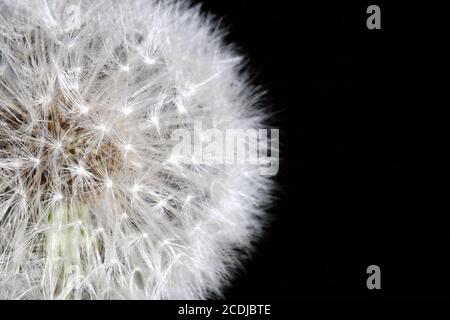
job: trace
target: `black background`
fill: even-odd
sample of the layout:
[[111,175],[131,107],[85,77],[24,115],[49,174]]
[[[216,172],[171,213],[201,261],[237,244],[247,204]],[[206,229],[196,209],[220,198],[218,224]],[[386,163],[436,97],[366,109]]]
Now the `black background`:
[[[227,40],[236,44],[249,59],[251,70],[257,74],[255,82],[268,90],[268,98],[274,111],[273,126],[280,128],[282,164],[277,179],[277,200],[270,213],[276,218],[265,238],[259,244],[253,258],[226,292],[226,299],[371,298],[450,297],[450,226],[445,217],[449,214],[448,143],[449,134],[448,99],[440,100],[439,95],[448,83],[443,67],[444,45],[448,36],[441,27],[447,20],[438,18],[444,8],[428,3],[365,1],[199,1],[205,10],[222,18],[222,25],[229,28]],[[381,290],[368,290],[366,286],[366,269],[371,263],[381,267]],[[366,28],[367,8],[372,3],[381,7],[381,30],[370,30]]]

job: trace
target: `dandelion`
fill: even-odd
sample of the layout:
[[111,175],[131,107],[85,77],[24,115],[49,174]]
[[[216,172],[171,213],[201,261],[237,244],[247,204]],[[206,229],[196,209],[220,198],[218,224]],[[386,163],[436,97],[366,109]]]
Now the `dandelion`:
[[219,296],[261,228],[271,183],[267,177],[259,175],[257,165],[214,165],[178,163],[172,152],[176,143],[170,138],[173,131],[180,128],[192,130],[194,122],[201,121],[204,127],[219,129],[260,127],[265,119],[264,111],[256,109],[255,89],[247,82],[236,53],[220,39],[224,35],[213,26],[214,21],[202,15],[199,8],[182,2],[166,1],[89,1],[3,0],[0,4],[0,299],[198,299]]

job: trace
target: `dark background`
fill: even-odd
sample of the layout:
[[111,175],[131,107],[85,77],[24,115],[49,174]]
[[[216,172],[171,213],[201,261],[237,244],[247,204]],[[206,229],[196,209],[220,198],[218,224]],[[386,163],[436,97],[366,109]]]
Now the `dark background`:
[[[249,59],[251,69],[256,75],[255,82],[269,91],[267,97],[274,111],[273,126],[280,128],[282,164],[277,179],[277,200],[271,211],[275,219],[265,238],[259,243],[252,259],[226,292],[226,299],[240,298],[253,299],[450,297],[450,225],[445,217],[449,214],[449,136],[448,98],[440,101],[439,96],[448,84],[448,75],[443,70],[444,45],[448,38],[441,27],[447,19],[438,17],[444,11],[442,7],[424,2],[338,1],[199,1],[205,10],[223,18],[221,23],[229,29],[228,41],[235,43]],[[366,269],[371,263],[381,267],[381,290],[368,290],[366,286]],[[381,7],[381,30],[369,30],[366,26],[366,9],[372,3]]]

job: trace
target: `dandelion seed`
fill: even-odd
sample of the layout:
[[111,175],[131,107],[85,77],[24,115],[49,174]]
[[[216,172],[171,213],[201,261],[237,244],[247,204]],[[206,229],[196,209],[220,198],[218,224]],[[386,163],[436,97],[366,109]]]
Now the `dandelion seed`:
[[151,117],[151,121],[157,128],[159,124],[159,120],[158,117],[154,116]]
[[79,110],[79,112],[83,115],[89,112],[89,107],[88,107],[84,105],[80,105]]
[[109,189],[111,189],[113,185],[113,184],[112,180],[108,179],[105,181],[105,186]]
[[101,125],[96,126],[96,129],[103,133],[107,133],[109,132],[109,128],[105,125],[103,124],[99,124]]
[[121,71],[126,73],[130,71],[130,70],[129,66],[125,65],[123,66],[121,66],[120,69]]
[[167,202],[164,200],[162,200],[158,202],[155,206],[157,208],[164,208],[166,206]]
[[122,113],[126,116],[127,116],[133,111],[131,107],[125,107],[123,108],[122,109]]
[[180,114],[185,114],[187,113],[187,109],[185,107],[182,102],[178,101],[176,104],[177,109]]
[[38,158],[31,158],[30,160],[33,162],[35,167],[39,166],[39,165],[41,162],[42,161]]
[[81,165],[78,165],[74,167],[73,171],[76,176],[80,176],[87,177],[90,175],[88,171]]
[[58,194],[55,194],[53,198],[54,202],[57,202],[63,199],[64,198],[62,194],[60,193],[56,193]]
[[142,186],[137,184],[136,184],[132,186],[131,191],[134,194],[136,194],[140,192],[142,188]]
[[58,151],[60,151],[62,149],[63,145],[61,141],[57,141],[54,145],[54,149]]

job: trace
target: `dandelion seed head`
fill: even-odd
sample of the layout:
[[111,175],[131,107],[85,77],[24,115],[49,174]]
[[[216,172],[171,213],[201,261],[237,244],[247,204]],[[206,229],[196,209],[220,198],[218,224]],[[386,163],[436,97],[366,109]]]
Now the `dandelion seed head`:
[[97,1],[2,0],[0,9],[0,299],[200,299],[220,296],[241,258],[239,252],[251,250],[253,237],[260,234],[265,215],[263,207],[269,200],[270,178],[259,176],[258,166],[206,165],[195,155],[188,164],[176,152],[172,136],[177,129],[193,130],[195,122],[200,121],[204,127],[220,130],[263,126],[266,116],[260,109],[256,91],[242,72],[241,59],[222,39],[224,34],[216,28],[214,20],[186,2],[149,0]]

